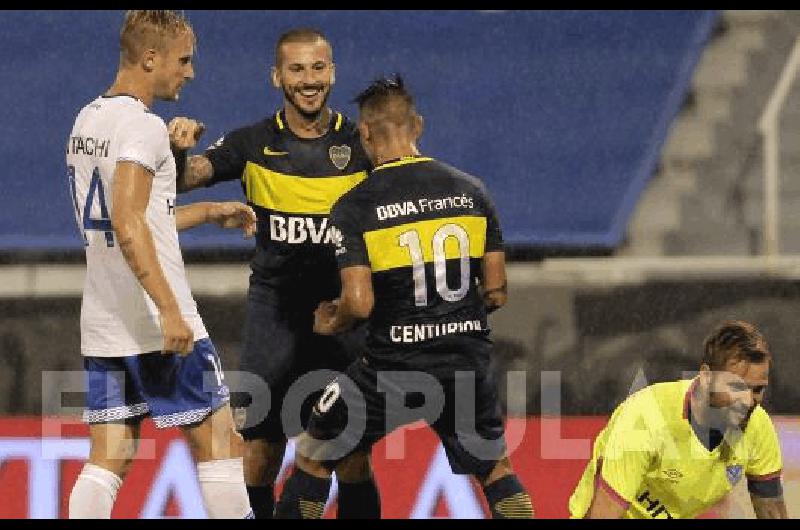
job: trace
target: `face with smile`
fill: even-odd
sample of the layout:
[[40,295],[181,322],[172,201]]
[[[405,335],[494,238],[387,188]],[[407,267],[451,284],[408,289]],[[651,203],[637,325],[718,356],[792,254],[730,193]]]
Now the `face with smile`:
[[326,105],[331,88],[335,81],[335,66],[332,60],[332,53],[330,45],[324,39],[318,38],[308,42],[285,42],[280,46],[277,66],[272,68],[272,82],[275,87],[283,90],[286,107],[291,109],[308,121],[317,119]]
[[710,371],[705,364],[704,367],[707,372],[708,404],[708,423],[713,427],[723,430],[730,428],[737,428],[744,430],[751,415],[756,406],[762,403],[768,383],[769,369],[769,362],[751,362],[744,359],[729,359],[724,370]]

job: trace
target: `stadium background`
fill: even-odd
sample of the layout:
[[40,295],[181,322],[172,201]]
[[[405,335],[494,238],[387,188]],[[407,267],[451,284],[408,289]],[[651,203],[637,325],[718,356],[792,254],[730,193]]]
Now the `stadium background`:
[[[199,38],[194,80],[177,105],[157,104],[155,110],[167,119],[178,114],[199,118],[209,126],[202,146],[234,127],[258,120],[278,107],[281,95],[266,84],[275,38],[296,24],[320,27],[334,44],[338,80],[331,99],[334,107],[353,115],[352,96],[373,77],[398,71],[409,81],[427,125],[422,151],[482,177],[493,194],[509,246],[510,305],[492,317],[503,396],[508,390],[503,373],[524,373],[525,387],[513,386],[507,404],[511,428],[523,433],[512,458],[533,495],[538,516],[565,517],[567,499],[588,456],[588,444],[614,406],[634,389],[696,370],[702,338],[717,321],[735,316],[761,325],[776,353],[767,409],[776,416],[784,450],[787,505],[791,516],[800,516],[800,394],[794,382],[800,369],[793,355],[797,317],[800,238],[792,202],[800,196],[794,177],[800,116],[793,110],[800,89],[791,89],[780,121],[782,253],[763,257],[761,167],[764,157],[755,123],[783,70],[798,29],[796,13],[684,11],[546,12],[474,11],[296,12],[188,11]],[[0,16],[0,97],[3,170],[0,183],[0,489],[10,501],[0,507],[1,517],[58,517],[88,448],[85,427],[72,424],[80,402],[79,314],[83,255],[65,178],[63,146],[76,111],[112,83],[122,12],[4,11]],[[386,517],[483,517],[475,487],[448,471],[430,431],[417,429],[407,432],[405,460],[387,457],[389,442],[377,448],[377,475],[383,494]],[[191,282],[204,319],[228,369],[236,368],[251,243],[213,229],[196,229],[181,236]],[[173,435],[146,430],[147,449],[122,491],[115,515],[126,517],[203,516],[184,443]],[[184,201],[242,198],[238,183],[228,183],[180,197]],[[716,514],[751,515],[740,487],[732,503]]]

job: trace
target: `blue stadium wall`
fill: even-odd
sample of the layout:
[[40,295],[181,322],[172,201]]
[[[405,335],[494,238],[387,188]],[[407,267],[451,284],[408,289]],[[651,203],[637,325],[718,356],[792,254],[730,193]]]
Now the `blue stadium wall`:
[[[694,67],[718,16],[711,11],[402,11],[231,11],[188,11],[199,38],[196,60],[196,80],[186,88],[179,104],[158,103],[154,109],[166,119],[179,114],[197,118],[209,125],[203,148],[229,129],[256,121],[280,106],[280,93],[267,84],[275,40],[282,31],[299,24],[323,29],[334,45],[338,79],[331,101],[334,107],[353,115],[352,97],[376,75],[402,72],[414,91],[427,125],[420,147],[426,153],[481,177],[494,195],[508,243],[539,247],[580,246],[613,248],[621,242],[632,210],[654,169],[670,124],[686,95]],[[2,169],[0,192],[0,251],[81,249],[69,198],[63,152],[76,111],[112,84],[118,58],[118,34],[123,12],[118,11],[5,11],[0,14],[0,126]],[[181,236],[185,248],[249,247],[238,235],[200,227]],[[192,192],[182,200],[242,198],[238,183],[226,183],[209,190]]]

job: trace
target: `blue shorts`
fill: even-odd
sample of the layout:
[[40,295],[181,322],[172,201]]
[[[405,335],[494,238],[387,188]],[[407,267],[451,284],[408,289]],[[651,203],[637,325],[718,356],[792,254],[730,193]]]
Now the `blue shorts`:
[[84,357],[87,387],[87,406],[82,419],[88,423],[103,423],[139,420],[149,414],[158,428],[196,424],[229,401],[229,390],[223,379],[220,359],[210,339],[205,338],[195,342],[193,351],[185,357],[174,354],[155,352],[123,357]]

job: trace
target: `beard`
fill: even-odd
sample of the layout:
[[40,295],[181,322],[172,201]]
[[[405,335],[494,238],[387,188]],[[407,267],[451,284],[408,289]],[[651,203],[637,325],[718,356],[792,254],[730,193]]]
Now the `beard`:
[[709,427],[719,430],[723,432],[731,429],[743,431],[746,427],[750,417],[755,407],[747,409],[739,407],[714,407],[713,405],[709,407]]
[[285,100],[307,121],[314,121],[318,119],[325,108],[330,94],[330,88],[325,91],[318,108],[310,111],[305,109],[298,103],[295,91],[284,86],[282,86]]

